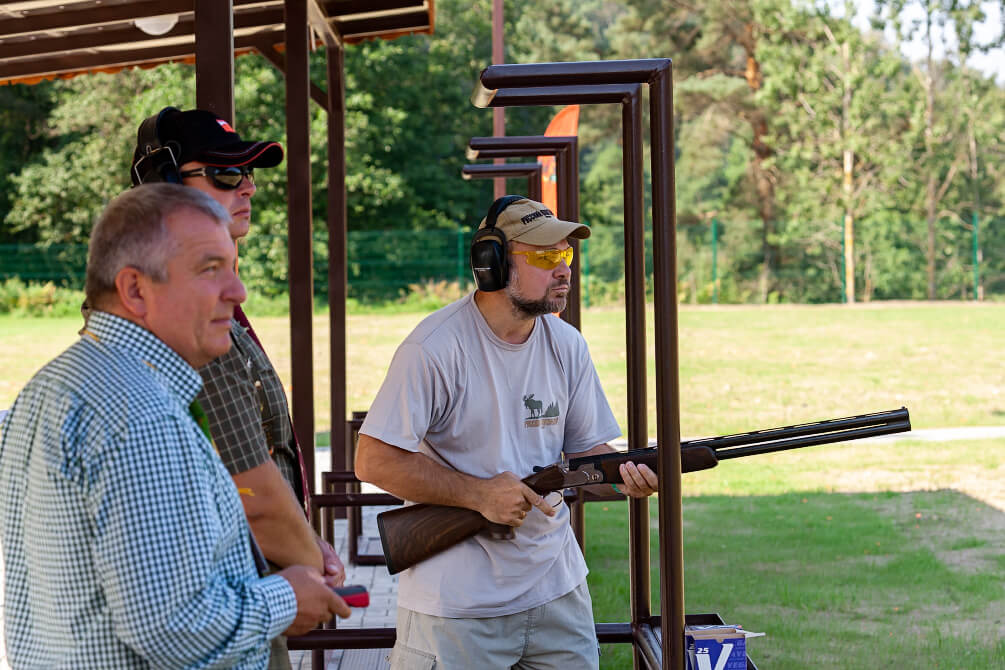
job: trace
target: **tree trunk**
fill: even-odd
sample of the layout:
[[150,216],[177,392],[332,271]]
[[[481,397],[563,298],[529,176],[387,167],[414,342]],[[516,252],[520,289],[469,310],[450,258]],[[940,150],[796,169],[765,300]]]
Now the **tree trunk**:
[[934,127],[935,87],[932,30],[932,14],[927,13],[926,35],[927,49],[926,75],[923,80],[926,90],[925,133],[925,168],[928,172],[926,183],[926,217],[928,238],[927,251],[927,292],[929,300],[936,300],[936,234],[937,186],[938,176],[934,159],[935,147]]
[[850,59],[848,42],[841,44],[842,64],[842,107],[841,134],[844,145],[843,158],[844,231],[845,275],[844,281],[846,301],[849,305],[855,303],[855,271],[854,220],[852,200],[853,188],[853,173],[854,153],[850,146],[849,129],[851,110]]
[[[755,157],[752,167],[752,174],[758,196],[758,211],[762,224],[762,254],[763,262],[759,279],[760,302],[766,303],[773,288],[773,277],[778,255],[776,246],[770,242],[776,217],[774,184],[768,171],[763,164],[773,153],[772,148],[768,146],[764,139],[768,131],[767,122],[762,112],[758,110],[750,114],[749,121],[753,132],[752,147]],[[762,84],[762,73],[755,55],[756,45],[752,23],[745,26],[742,42],[746,52],[745,78],[751,91],[758,91]]]

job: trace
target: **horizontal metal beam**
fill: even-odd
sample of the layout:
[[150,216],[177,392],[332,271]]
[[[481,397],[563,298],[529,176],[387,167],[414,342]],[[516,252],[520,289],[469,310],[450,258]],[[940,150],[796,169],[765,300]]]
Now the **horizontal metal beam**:
[[[71,5],[67,7],[52,6],[52,11],[32,10],[24,10],[21,17],[0,19],[0,39],[13,36],[50,31],[69,31],[90,26],[96,26],[133,21],[138,18],[175,14],[190,13],[194,11],[194,0],[139,0],[120,4],[100,5]],[[234,9],[246,5],[262,5],[261,0],[233,0]],[[276,3],[281,10],[282,2]]]
[[393,647],[396,639],[396,628],[355,628],[314,630],[302,636],[287,638],[288,648],[292,650],[331,649],[370,649],[389,648]]
[[667,58],[653,58],[649,59],[521,64],[493,65],[482,71],[478,86],[486,91],[505,88],[548,87],[610,84],[651,83],[668,73],[671,67],[671,60]]
[[66,30],[91,25],[98,25],[132,20],[143,17],[192,12],[194,7],[194,0],[140,0],[140,1],[109,5],[90,5],[77,9],[67,8],[49,12],[37,12],[27,11],[20,18],[0,19],[0,37],[52,30]]
[[[393,647],[396,639],[396,628],[335,629],[315,630],[302,636],[288,638],[288,645],[291,650],[324,649],[376,649]],[[633,631],[630,623],[596,623],[596,634],[599,642],[604,644],[633,642]]]
[[541,168],[541,163],[506,163],[502,164],[471,164],[462,166],[462,178],[469,180],[473,178],[515,178],[528,177],[536,173],[540,174]]
[[[121,23],[104,30],[82,31],[72,32],[68,34],[34,39],[10,40],[0,40],[0,59],[50,54],[142,42],[194,35],[194,16],[190,13],[180,19],[170,31],[161,35],[151,35],[141,30],[130,23]],[[268,26],[282,27],[284,20],[282,7],[275,8],[250,8],[246,10],[234,12],[234,30]]]
[[481,105],[475,102],[476,106],[489,107],[530,106],[543,106],[575,104],[625,104],[631,97],[639,95],[642,86],[638,83],[624,84],[572,85],[552,87],[548,86],[498,89],[491,92]]
[[[547,136],[540,135],[532,136],[474,137],[469,141],[466,156],[470,161],[481,158],[512,157],[534,155],[553,155],[557,152],[565,150],[578,141],[576,136]],[[517,153],[488,153],[496,150],[517,151]]]
[[322,3],[329,17],[349,16],[356,14],[365,14],[406,9],[427,9],[425,0],[326,0]]
[[336,28],[344,39],[357,38],[393,31],[406,30],[416,30],[429,29],[431,22],[430,12],[426,10],[418,10],[405,13],[346,20],[336,18],[334,22]]
[[[39,58],[8,63],[0,63],[0,80],[19,77],[52,76],[67,73],[81,72],[97,68],[125,67],[144,64],[152,64],[194,57],[195,47],[194,40],[174,45],[92,53],[57,54],[46,58]],[[258,42],[271,40],[273,44],[284,42],[285,32],[281,30],[262,33],[235,38],[234,42],[235,50],[257,48]]]

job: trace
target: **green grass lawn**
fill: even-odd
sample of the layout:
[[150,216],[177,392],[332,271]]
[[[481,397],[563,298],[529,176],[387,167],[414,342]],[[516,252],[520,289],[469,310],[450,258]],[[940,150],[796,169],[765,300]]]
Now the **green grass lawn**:
[[[1005,304],[898,303],[845,306],[756,306],[682,307],[680,311],[680,386],[682,435],[694,437],[729,433],[908,406],[915,428],[1005,424],[1005,349],[1000,340],[1005,328]],[[424,315],[423,314],[351,315],[348,319],[348,410],[366,409],[374,397],[397,345]],[[77,338],[79,319],[29,319],[0,316],[0,407],[7,407],[34,371]],[[584,309],[583,328],[604,387],[621,426],[627,427],[624,312],[615,308]],[[319,431],[330,430],[328,316],[316,316],[314,322],[316,424]],[[254,319],[255,326],[282,378],[289,385],[290,356],[288,319],[273,317]],[[649,358],[649,433],[655,434],[655,375]],[[652,343],[650,313],[648,343]]]
[[[1005,440],[936,443],[908,440],[891,443],[848,443],[735,460],[684,477],[685,592],[688,612],[718,612],[727,620],[768,635],[749,641],[750,654],[762,669],[1005,668]],[[907,406],[915,428],[1005,425],[1005,305],[902,303],[851,306],[682,307],[680,314],[681,434],[693,437],[739,432]],[[624,503],[593,503],[587,512],[587,559],[597,621],[628,621],[627,513]],[[348,318],[348,410],[365,409],[379,387],[396,346],[423,314],[370,315]],[[76,338],[79,319],[0,319],[0,408],[8,406],[32,373]],[[626,426],[625,340],[623,311],[591,308],[583,313],[583,329],[620,425]],[[329,429],[327,316],[314,321],[317,429]],[[256,327],[286,383],[290,362],[288,321],[278,318],[255,319]],[[631,668],[629,646],[605,646],[601,666],[607,670]],[[657,499],[650,502],[655,558]],[[659,612],[658,575],[653,575],[653,612]],[[655,418],[650,404],[649,432],[655,434]],[[650,403],[655,381],[649,360]]]
[[[687,612],[717,612],[729,621],[768,635],[749,641],[749,652],[761,668],[801,670],[806,668],[865,669],[879,667],[984,669],[1005,667],[1005,514],[1005,440],[934,443],[908,440],[889,444],[847,443],[723,462],[717,469],[684,475],[685,598]],[[587,559],[597,621],[628,621],[627,504],[593,503],[587,506]],[[630,648],[620,645],[605,647],[601,666],[607,670],[631,668]],[[653,556],[658,556],[657,500],[650,502]],[[653,612],[659,612],[659,575],[652,571]]]
[[[684,499],[685,593],[687,612],[718,612],[725,620],[768,635],[749,641],[749,654],[760,667],[776,670],[902,668],[988,669],[1005,667],[1005,588],[1000,577],[1005,566],[1002,512],[956,490],[853,493],[796,492],[774,495],[703,495]],[[591,589],[597,621],[628,621],[626,503],[593,504],[588,507],[587,539]],[[602,668],[632,668],[628,645],[606,645]],[[653,573],[653,611],[659,612],[658,575]],[[654,557],[658,543],[655,531],[652,540]]]

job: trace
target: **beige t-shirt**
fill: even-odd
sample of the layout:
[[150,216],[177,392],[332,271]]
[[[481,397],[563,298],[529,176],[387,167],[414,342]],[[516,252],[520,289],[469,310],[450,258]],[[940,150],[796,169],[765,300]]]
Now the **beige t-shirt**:
[[[507,470],[522,478],[532,473],[534,467],[559,462],[563,452],[574,455],[622,435],[604,395],[584,339],[574,328],[552,315],[538,318],[527,342],[516,345],[502,341],[489,328],[470,295],[426,317],[398,348],[387,375],[360,431],[404,450],[423,453],[449,468],[486,479]],[[570,527],[568,509],[563,503],[552,518],[533,508],[513,540],[495,540],[478,535],[400,574],[398,604],[405,608],[437,616],[473,618],[507,615],[541,605],[569,593],[584,580],[588,570]]]

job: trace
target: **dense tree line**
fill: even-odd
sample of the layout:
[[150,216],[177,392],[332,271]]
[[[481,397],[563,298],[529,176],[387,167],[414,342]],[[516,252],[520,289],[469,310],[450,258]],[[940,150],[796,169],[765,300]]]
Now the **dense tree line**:
[[[971,26],[983,18],[977,0],[918,0],[922,21],[908,21],[908,0],[883,0],[871,31],[854,27],[854,3],[828,4],[796,0],[735,0],[707,3],[654,0],[509,0],[505,6],[508,62],[673,57],[680,293],[683,300],[706,301],[712,297],[710,222],[718,224],[718,298],[723,301],[840,301],[846,229],[854,231],[851,275],[857,300],[973,297],[972,222],[980,221],[982,286],[988,297],[1005,295],[1005,88],[971,66],[971,56],[995,43],[977,43]],[[464,182],[459,177],[468,138],[491,133],[491,112],[472,108],[468,99],[480,71],[490,60],[490,1],[437,0],[436,34],[365,43],[346,48],[347,182],[350,231],[390,231],[376,241],[391,260],[423,257],[422,237],[389,232],[455,228],[477,223],[491,197],[490,182]],[[127,167],[139,121],[166,105],[194,106],[194,70],[184,65],[0,88],[0,243],[84,243],[94,217],[108,199],[129,185]],[[581,117],[581,213],[597,230],[590,246],[592,277],[615,282],[621,275],[621,177],[618,112],[608,107],[584,108]],[[259,172],[254,234],[242,252],[242,276],[261,292],[281,292],[285,278],[285,173],[282,169]],[[247,137],[284,139],[283,77],[258,55],[236,59],[236,126]],[[315,107],[312,120],[318,291],[324,293],[325,114]],[[540,134],[555,109],[507,109],[508,134]],[[922,62],[910,63],[880,33],[886,26],[902,40],[915,35],[931,47]],[[936,58],[937,26],[955,36],[951,49]],[[312,60],[313,81],[324,83],[323,53]],[[350,260],[363,252],[349,248]]]

